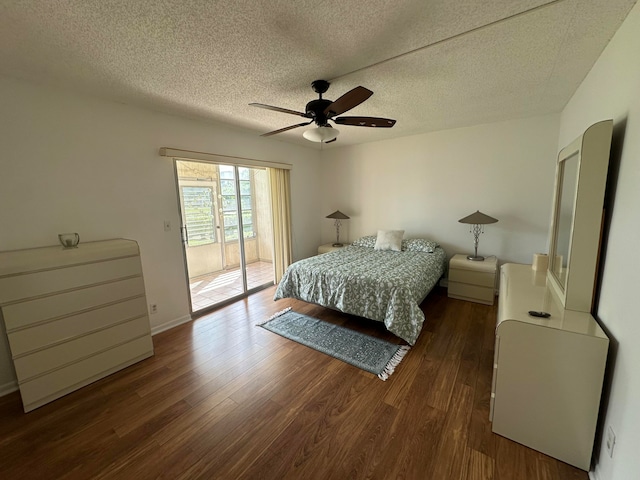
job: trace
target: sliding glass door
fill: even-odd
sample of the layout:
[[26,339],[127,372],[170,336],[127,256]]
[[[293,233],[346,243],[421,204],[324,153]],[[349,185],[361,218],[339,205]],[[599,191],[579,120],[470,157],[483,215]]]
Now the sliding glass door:
[[273,260],[273,238],[269,194],[269,181],[266,169],[249,167],[180,160],[176,160],[176,167],[182,226],[182,238],[185,254],[192,312],[203,311],[242,297],[252,292],[273,284],[274,277]]

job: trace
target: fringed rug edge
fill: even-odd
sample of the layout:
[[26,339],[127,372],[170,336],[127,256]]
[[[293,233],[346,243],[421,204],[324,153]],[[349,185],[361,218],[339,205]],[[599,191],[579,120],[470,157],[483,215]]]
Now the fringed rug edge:
[[292,307],[288,307],[284,309],[275,313],[265,320],[260,322],[255,325],[257,326],[261,326],[278,317],[288,312],[292,309]]
[[398,350],[391,358],[381,373],[377,375],[381,380],[386,381],[390,375],[394,373],[395,369],[401,362],[405,356],[411,348],[410,346],[400,346]]

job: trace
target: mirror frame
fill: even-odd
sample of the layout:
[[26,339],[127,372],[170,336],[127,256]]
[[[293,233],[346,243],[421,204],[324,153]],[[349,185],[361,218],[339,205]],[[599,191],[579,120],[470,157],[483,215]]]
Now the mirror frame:
[[[555,187],[552,219],[550,227],[549,248],[549,267],[547,271],[547,283],[559,298],[565,309],[588,312],[592,310],[599,257],[602,223],[604,216],[604,200],[613,126],[613,120],[607,120],[597,123],[588,128],[585,133],[559,152],[556,169]],[[559,261],[556,257],[564,162],[576,155],[578,156],[577,181],[571,231],[569,235],[569,245],[566,277],[563,286],[554,273],[555,262]]]

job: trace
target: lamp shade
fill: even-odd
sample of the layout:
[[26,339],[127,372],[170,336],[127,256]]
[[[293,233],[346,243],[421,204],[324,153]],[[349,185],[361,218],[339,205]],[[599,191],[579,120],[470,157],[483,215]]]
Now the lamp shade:
[[478,211],[459,220],[459,223],[472,224],[482,225],[486,224],[490,224],[498,222],[498,220],[483,213],[478,210]]
[[339,130],[336,129],[329,126],[323,126],[319,127],[306,130],[303,134],[304,138],[313,142],[317,142],[318,143],[331,141],[336,139],[339,134]]
[[350,217],[343,213],[338,210],[325,217],[327,218],[336,219],[340,220],[349,219]]

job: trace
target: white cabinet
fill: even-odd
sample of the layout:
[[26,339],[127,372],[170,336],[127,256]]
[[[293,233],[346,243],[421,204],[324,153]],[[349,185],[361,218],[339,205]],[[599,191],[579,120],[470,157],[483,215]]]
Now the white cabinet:
[[60,246],[14,251],[0,252],[0,312],[8,340],[25,412],[32,410],[81,387],[152,355],[153,350],[139,250],[136,241],[118,239],[105,241],[82,243],[72,249],[64,249]]
[[[535,272],[530,265],[506,264],[501,267],[500,290],[491,404],[492,431],[496,433],[582,469],[589,470],[606,363],[609,340],[594,318],[589,313],[565,310],[553,289],[547,287],[546,272]],[[552,315],[547,319],[529,316],[528,311],[545,311]]]
[[448,297],[455,298],[480,303],[491,305],[494,303],[498,261],[496,257],[489,257],[482,261],[472,261],[467,259],[466,255],[456,254],[451,259],[449,263],[448,284]]

